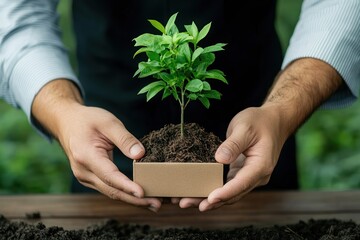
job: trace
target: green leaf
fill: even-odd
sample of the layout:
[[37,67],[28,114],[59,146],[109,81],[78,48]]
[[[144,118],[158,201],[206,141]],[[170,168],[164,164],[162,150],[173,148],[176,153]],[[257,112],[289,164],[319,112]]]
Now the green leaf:
[[205,38],[209,31],[211,27],[211,22],[210,22],[201,29],[196,40],[196,44],[201,40],[204,38]]
[[191,93],[187,95],[188,99],[192,100],[196,100],[198,97],[198,95],[194,93]]
[[178,33],[176,34],[177,36],[176,43],[179,45],[186,43],[188,43],[192,41],[193,39],[194,38],[187,33],[183,32],[182,33]]
[[194,67],[195,67],[194,75],[195,77],[200,79],[204,78],[204,74],[206,73],[206,69],[208,65],[206,62],[199,62],[201,63],[197,66],[194,66],[195,64],[193,64],[193,68]]
[[134,77],[141,73],[141,70],[139,69],[137,69],[133,76]]
[[165,34],[170,35],[171,35],[171,31],[174,26],[176,27],[175,22],[176,18],[178,13],[174,13],[169,19],[165,27]]
[[159,77],[164,81],[168,83],[169,82],[173,79],[173,76],[168,73],[164,72],[160,72],[162,73],[159,73]]
[[135,47],[140,46],[148,47],[154,45],[155,42],[159,42],[161,40],[161,36],[156,35],[148,33],[145,33],[133,39],[135,42]]
[[156,86],[150,89],[147,93],[146,97],[147,101],[151,100],[152,98],[162,90],[164,89],[164,86],[159,85],[157,86]]
[[163,86],[164,88],[165,84],[163,81],[155,81],[157,82],[153,82],[147,85],[141,89],[138,93],[138,94],[142,94],[147,92],[153,88],[159,86]]
[[140,62],[138,67],[140,70],[139,78],[142,78],[150,76],[158,73],[164,70],[163,67],[161,67],[159,62],[157,61],[150,61],[148,62]]
[[190,63],[191,55],[191,51],[188,43],[183,43],[183,44],[179,46],[179,55],[184,56],[188,63]]
[[162,100],[171,95],[172,93],[172,91],[167,87],[165,87],[162,97]]
[[195,39],[198,37],[198,29],[195,23],[193,21],[191,25],[185,25],[185,28],[186,30],[189,34],[190,35]]
[[196,59],[198,57],[203,53],[204,49],[200,47],[198,48],[194,51],[194,52],[192,56],[192,61],[193,63]]
[[135,58],[135,56],[141,53],[146,52],[151,50],[151,49],[147,47],[143,47],[139,49],[134,53],[133,58]]
[[204,93],[202,94],[207,98],[216,99],[220,100],[221,98],[221,93],[216,90],[209,90],[211,91],[207,91]]
[[164,35],[159,43],[161,46],[171,46],[172,44],[173,38],[171,37],[172,36]]
[[223,47],[227,44],[221,43],[217,43],[217,44],[210,46],[204,48],[204,53],[208,53],[213,52],[225,50],[224,49]]
[[164,34],[166,33],[165,28],[159,21],[150,19],[148,21],[150,22],[152,26],[153,26],[157,29],[162,33]]
[[180,45],[184,43],[190,42],[193,38],[192,36],[191,36],[187,33],[174,33],[173,37],[172,38],[172,42],[176,47],[176,45]]
[[201,74],[200,70],[199,73],[197,68],[202,64],[201,69],[205,69],[206,70],[208,66],[210,66],[213,62],[214,64],[215,58],[215,54],[213,53],[202,53],[201,56],[200,56],[194,61],[192,65],[196,70],[194,73],[195,74]]
[[147,51],[146,54],[147,55],[149,60],[151,61],[155,61],[159,62],[160,60],[160,55],[158,53],[151,51]]
[[191,92],[198,92],[202,91],[203,87],[203,82],[201,80],[197,79],[194,79],[190,81],[186,84],[185,89]]
[[173,89],[172,94],[176,101],[180,100],[179,99],[178,93],[177,92],[175,87],[174,90]]
[[209,109],[210,105],[210,101],[205,97],[199,97],[200,102],[208,109]]
[[205,73],[205,77],[207,78],[220,80],[221,81],[227,84],[228,83],[225,77],[224,78],[225,74],[220,70],[214,69],[212,70],[210,70]]
[[189,64],[185,63],[179,63],[177,64],[176,64],[175,68],[178,70],[182,69]]
[[203,89],[204,91],[208,91],[211,90],[211,86],[210,85],[207,81],[203,81]]

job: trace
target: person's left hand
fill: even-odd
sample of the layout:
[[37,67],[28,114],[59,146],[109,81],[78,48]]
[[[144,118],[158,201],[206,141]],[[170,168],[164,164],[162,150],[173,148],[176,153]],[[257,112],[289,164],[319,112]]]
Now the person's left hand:
[[249,108],[237,114],[230,123],[227,132],[227,138],[219,147],[215,155],[215,159],[219,162],[225,164],[230,164],[226,185],[211,192],[207,198],[172,198],[172,203],[177,204],[182,208],[198,207],[200,211],[205,211],[217,208],[226,204],[232,204],[257,187],[267,184],[276,165],[282,147],[287,136],[284,132],[280,122],[281,120],[272,106],[262,107],[256,108]]

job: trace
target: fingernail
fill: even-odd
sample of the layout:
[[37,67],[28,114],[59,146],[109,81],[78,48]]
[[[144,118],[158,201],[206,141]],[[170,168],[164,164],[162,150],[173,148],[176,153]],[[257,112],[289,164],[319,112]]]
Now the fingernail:
[[156,213],[157,211],[158,213],[158,208],[154,207],[156,206],[150,205],[148,207],[149,210]]
[[143,150],[143,148],[138,144],[134,144],[130,149],[130,153],[132,156],[136,156],[140,154]]
[[224,147],[222,147],[222,149],[221,147],[217,153],[218,157],[219,158],[223,161],[230,161],[232,156],[231,151],[228,149]]
[[208,199],[208,202],[211,204],[215,204],[220,202],[222,200],[220,199],[216,198],[211,200]]
[[133,192],[132,195],[138,198],[141,198],[140,194],[136,192]]

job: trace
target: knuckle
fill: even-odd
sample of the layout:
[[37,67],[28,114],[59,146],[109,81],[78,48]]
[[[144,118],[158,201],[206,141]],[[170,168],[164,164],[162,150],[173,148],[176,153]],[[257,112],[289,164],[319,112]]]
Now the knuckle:
[[110,198],[114,200],[120,200],[119,193],[120,192],[116,189],[111,188],[111,189],[108,190],[106,195]]
[[126,148],[133,145],[135,143],[134,138],[131,134],[123,134],[119,136],[119,141],[120,145],[124,146]]
[[85,176],[85,174],[81,171],[77,170],[73,170],[73,173],[75,177],[79,182],[83,184],[85,183],[89,183],[89,182]]
[[263,186],[268,184],[270,180],[273,170],[273,168],[271,167],[265,167],[263,170],[263,176],[259,182],[259,186]]
[[113,177],[115,173],[113,172],[107,172],[109,173],[104,173],[103,180],[103,182],[107,185],[111,187],[115,186],[114,185],[111,179],[113,179]]
[[238,142],[235,141],[231,139],[228,139],[227,143],[226,144],[226,145],[230,150],[235,151],[235,152],[240,154],[241,152],[241,148]]
[[259,183],[259,186],[264,186],[268,184],[270,180],[270,176],[268,177],[266,177],[262,179]]
[[82,171],[74,170],[73,171],[73,175],[77,178],[75,179],[81,180],[83,178],[81,172]]
[[74,160],[77,165],[84,166],[86,165],[87,161],[85,158],[81,157],[76,157],[78,158],[74,157],[73,158]]

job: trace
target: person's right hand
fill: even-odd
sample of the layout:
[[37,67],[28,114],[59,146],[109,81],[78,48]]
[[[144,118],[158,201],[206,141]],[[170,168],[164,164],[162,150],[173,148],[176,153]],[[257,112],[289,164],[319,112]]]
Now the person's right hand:
[[161,200],[156,198],[144,198],[144,191],[140,186],[132,181],[122,173],[119,170],[113,162],[112,153],[114,148],[118,147],[125,155],[131,159],[139,159],[144,155],[145,151],[140,141],[133,136],[125,127],[119,119],[109,112],[101,108],[89,107],[82,105],[80,96],[75,86],[67,80],[56,80],[47,84],[40,92],[35,99],[32,110],[34,117],[45,127],[47,128],[60,143],[68,157],[73,173],[80,183],[88,187],[96,190],[113,199],[120,200],[134,205],[146,207],[153,211],[157,211],[161,206]]

